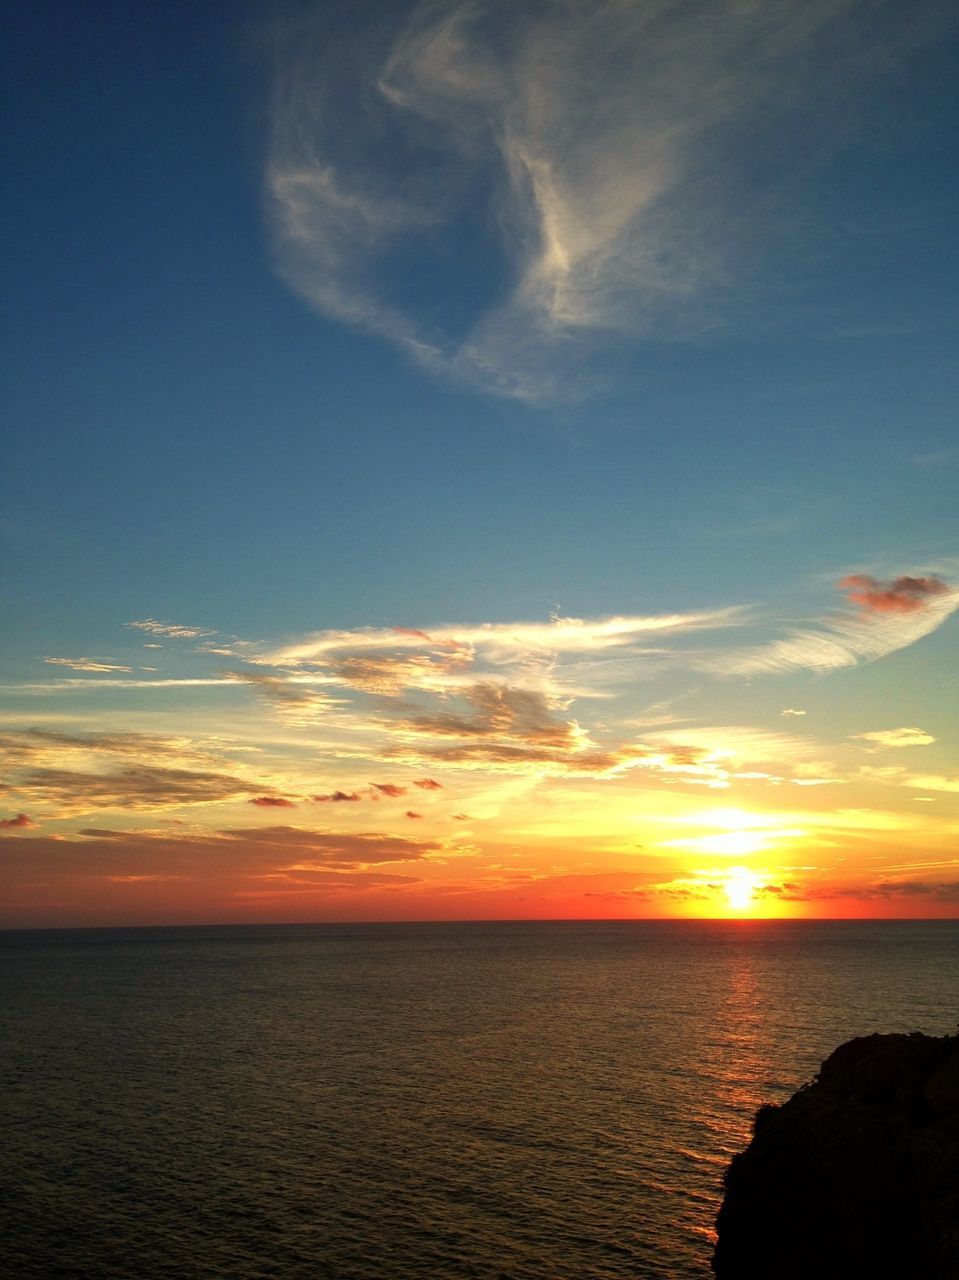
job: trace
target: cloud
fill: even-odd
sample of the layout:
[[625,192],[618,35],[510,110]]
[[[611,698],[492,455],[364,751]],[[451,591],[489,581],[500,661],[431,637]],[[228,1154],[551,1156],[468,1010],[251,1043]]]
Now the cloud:
[[422,813],[417,812],[412,810],[407,810],[405,814],[406,818],[411,819],[420,819],[423,817]]
[[360,655],[329,661],[328,670],[335,679],[346,686],[368,693],[394,697],[400,694],[404,688],[429,686],[437,683],[444,684],[443,676],[459,663],[446,658],[438,660],[428,656],[408,656],[400,658],[388,655],[372,656]]
[[462,691],[461,698],[475,710],[469,714],[441,712],[413,717],[402,722],[403,728],[431,736],[466,738],[517,738],[531,744],[540,744],[576,749],[582,745],[585,737],[576,722],[559,720],[554,716],[548,699],[538,691],[488,683],[479,683]]
[[[408,787],[393,783],[374,783],[351,791],[338,790],[325,794],[314,795],[312,799],[317,803],[359,802],[363,800],[378,801],[382,798],[400,798],[408,794]],[[424,787],[424,783],[428,784],[425,789],[442,789],[442,784],[429,779],[425,779],[414,783],[418,787]]]
[[77,677],[65,678],[38,683],[26,683],[2,685],[0,689],[21,695],[28,694],[50,695],[63,691],[92,693],[105,688],[129,691],[146,689],[151,690],[223,686],[232,682],[227,678],[199,677],[150,679],[103,677],[92,676],[84,678]]
[[538,775],[611,776],[633,767],[649,756],[648,748],[617,747],[608,750],[594,749],[569,750],[565,748],[481,738],[475,741],[461,741],[449,746],[425,740],[412,744],[408,743],[390,748],[387,754],[391,757],[421,764],[428,763],[481,771]]
[[103,673],[112,672],[132,672],[132,667],[84,657],[73,658],[53,657],[44,657],[43,660],[46,664],[63,666],[80,671],[99,672]]
[[950,594],[951,590],[946,583],[935,577],[920,577],[900,576],[885,583],[869,575],[854,574],[843,578],[838,585],[843,590],[847,591],[850,601],[861,606],[864,610],[882,613],[912,613],[922,609],[934,597]]
[[17,767],[27,763],[59,763],[65,760],[73,761],[106,756],[137,759],[149,764],[159,757],[180,762],[206,763],[218,758],[216,754],[188,738],[120,731],[76,734],[32,728],[20,731],[0,730],[0,759],[9,767]]
[[909,880],[879,879],[874,881],[832,881],[799,883],[790,881],[777,884],[757,885],[754,890],[755,896],[775,895],[779,901],[804,902],[831,901],[842,899],[870,902],[902,899],[907,900],[921,897],[944,902],[959,902],[959,880]]
[[309,724],[340,705],[340,700],[321,692],[313,686],[319,683],[330,683],[321,677],[282,677],[256,672],[238,670],[223,673],[225,682],[234,682],[250,686],[267,702],[273,707],[281,718],[292,724]]
[[284,797],[278,796],[264,795],[251,798],[248,803],[260,807],[278,807],[291,808],[296,807],[295,802]]
[[[888,608],[861,608],[855,613],[838,613],[802,628],[793,629],[786,638],[755,646],[694,655],[690,659],[700,670],[726,675],[775,675],[797,670],[809,670],[823,673],[874,661],[910,646],[939,628],[959,607],[959,590],[944,587],[928,592],[915,606]],[[928,581],[939,581],[935,579],[896,578],[893,583]],[[900,592],[902,600],[911,598]]]
[[404,796],[407,792],[407,788],[394,783],[373,783],[370,790],[374,795],[380,795],[392,798]]
[[244,779],[221,773],[139,765],[107,772],[87,772],[53,768],[41,768],[25,772],[16,779],[16,792],[36,802],[55,806],[60,816],[81,814],[104,808],[155,810],[184,805],[207,804],[240,798],[259,788]]
[[806,710],[793,708],[785,708],[780,713],[781,716],[790,717],[801,717],[807,714]]
[[[328,4],[304,8],[277,32],[271,137],[266,178],[279,272],[292,287],[326,315],[394,342],[430,370],[458,376],[501,394],[531,401],[561,394],[589,335],[680,331],[702,323],[694,303],[730,280],[744,240],[756,244],[761,212],[775,206],[772,190],[749,173],[747,139],[774,149],[778,110],[836,102],[866,70],[876,72],[878,48],[890,51],[908,38],[886,4],[859,6],[848,0],[768,0],[763,4],[610,0],[542,5],[425,0],[382,21],[342,26]],[[473,277],[463,278],[455,314],[428,294],[419,307],[394,286],[431,250],[449,277],[452,239],[473,233],[492,285],[480,292]],[[495,248],[475,232],[476,207],[502,238]],[[825,40],[829,59],[813,56]]]
[[742,620],[743,610],[734,606],[714,610],[676,614],[608,617],[595,619],[554,618],[547,622],[529,622],[447,625],[430,629],[428,642],[422,638],[425,633],[412,629],[380,629],[330,630],[317,632],[284,646],[261,653],[256,661],[278,667],[327,666],[353,660],[362,655],[378,654],[377,661],[390,665],[390,651],[431,647],[434,666],[412,663],[410,684],[415,687],[424,670],[431,673],[442,663],[462,665],[477,654],[496,664],[536,655],[587,655],[600,652],[634,649],[650,636],[698,631],[731,625]]
[[303,869],[307,855],[311,866],[323,863],[360,866],[374,863],[418,860],[443,850],[445,846],[434,840],[416,840],[379,832],[344,833],[340,832],[321,832],[285,826],[260,828],[238,828],[226,829],[219,833],[222,838],[244,844],[284,851],[283,857],[297,857],[292,869]]
[[959,793],[959,777],[948,777],[941,775],[907,775],[898,780],[900,785],[916,789],[948,793]]
[[436,790],[443,789],[443,784],[431,778],[427,777],[422,779],[414,780],[414,785],[420,789],[429,790]]
[[36,827],[38,824],[32,820],[29,816],[24,813],[20,813],[14,817],[7,819],[0,819],[0,829],[26,829]]
[[177,624],[164,623],[153,619],[146,619],[126,623],[128,627],[142,631],[152,635],[156,635],[178,639],[191,639],[214,635],[215,631],[208,629]]
[[865,732],[851,735],[853,739],[864,741],[885,748],[898,748],[933,744],[936,740],[933,736],[920,728],[912,727],[905,727],[894,729]]
[[187,879],[198,887],[206,882],[219,895],[242,892],[249,886],[304,884],[348,890],[368,886],[367,869],[391,864],[418,863],[457,848],[442,842],[378,832],[347,833],[278,826],[228,829],[206,833],[91,830],[78,839],[24,834],[3,837],[4,855],[0,863],[0,900],[17,887],[32,893],[40,877],[58,885],[83,881],[94,887],[105,878],[118,884]]

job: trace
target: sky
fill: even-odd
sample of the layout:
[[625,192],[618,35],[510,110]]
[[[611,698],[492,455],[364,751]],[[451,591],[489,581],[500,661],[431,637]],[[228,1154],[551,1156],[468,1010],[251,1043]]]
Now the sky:
[[959,44],[954,6],[937,0],[468,0],[136,5],[14,0],[4,64],[3,350],[0,484],[0,927],[377,920],[701,917],[959,917],[959,366],[956,362]]

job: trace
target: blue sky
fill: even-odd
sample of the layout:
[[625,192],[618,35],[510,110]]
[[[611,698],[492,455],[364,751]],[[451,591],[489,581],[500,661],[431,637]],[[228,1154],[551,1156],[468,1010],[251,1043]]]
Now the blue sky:
[[[447,760],[442,789],[481,796],[476,769],[408,741],[442,713],[442,737],[487,742],[486,763],[526,732],[565,751],[654,751],[647,730],[699,763],[727,729],[744,776],[817,763],[846,808],[892,815],[931,777],[918,844],[931,849],[955,832],[955,608],[959,442],[956,426],[957,31],[948,5],[814,0],[807,4],[556,2],[536,4],[15,5],[5,70],[4,405],[1,602],[10,621],[1,655],[5,724],[81,737],[81,745],[44,740],[43,777],[19,771],[25,743],[10,746],[6,808],[40,828],[9,828],[18,846],[55,836],[83,846],[82,825],[163,835],[165,822],[233,831],[246,792],[196,796],[93,787],[87,817],[76,806],[83,782],[124,772],[97,734],[134,733],[149,741],[207,741],[219,716],[217,756],[189,769],[225,776],[222,758],[269,757],[263,794],[306,796],[305,759],[337,785],[394,759],[418,771]],[[621,755],[613,782],[576,783],[556,800],[558,761],[525,760],[520,799],[491,771],[487,823],[469,835],[485,885],[503,846],[536,849],[527,876],[580,874],[556,827],[529,815],[558,806],[579,843],[613,787],[632,788],[647,823],[660,786],[695,814],[701,782]],[[236,671],[298,685],[305,668],[288,657],[308,634],[341,635],[336,652],[367,660],[370,634],[398,670],[410,656],[393,627],[422,632],[419,666],[435,676],[383,693],[309,658],[305,669],[347,700],[277,733],[278,697]],[[598,619],[683,618],[658,657],[632,637],[610,668]],[[890,739],[884,776],[855,752],[880,749],[857,734],[915,729],[934,741]],[[801,742],[756,744],[745,732],[779,733],[784,709],[803,709]],[[570,617],[584,623],[578,654],[532,630]],[[515,644],[455,639],[505,622],[522,628]],[[404,912],[384,886],[382,902],[356,892],[352,914]],[[207,919],[235,909],[222,886],[196,910]],[[625,842],[590,874],[626,876]],[[86,919],[101,886],[92,872],[71,918]],[[306,889],[299,908],[318,919],[339,907]],[[652,879],[636,866],[640,908],[659,911]],[[300,831],[330,836],[313,811],[286,815]],[[166,919],[172,904],[134,902],[131,917]],[[26,894],[21,920],[60,919]],[[144,619],[216,637],[130,628]],[[397,740],[362,747],[387,717]],[[471,677],[450,655],[471,645]],[[353,717],[333,735],[323,715]],[[438,814],[429,838],[452,839]],[[748,792],[743,813],[771,803]],[[836,589],[851,574],[874,584]]]

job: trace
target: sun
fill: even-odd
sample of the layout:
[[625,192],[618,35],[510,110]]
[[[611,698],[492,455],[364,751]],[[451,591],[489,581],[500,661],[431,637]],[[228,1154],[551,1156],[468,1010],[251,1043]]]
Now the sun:
[[737,911],[749,910],[753,904],[755,891],[762,882],[760,878],[748,869],[742,866],[730,868],[727,873],[723,887],[730,907]]

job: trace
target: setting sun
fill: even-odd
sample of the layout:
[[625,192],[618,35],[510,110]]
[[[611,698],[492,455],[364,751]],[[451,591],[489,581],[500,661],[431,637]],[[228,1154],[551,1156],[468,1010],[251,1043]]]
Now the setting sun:
[[730,869],[724,884],[724,890],[730,907],[738,911],[749,910],[753,904],[755,891],[762,882],[760,877],[744,867],[735,867]]

